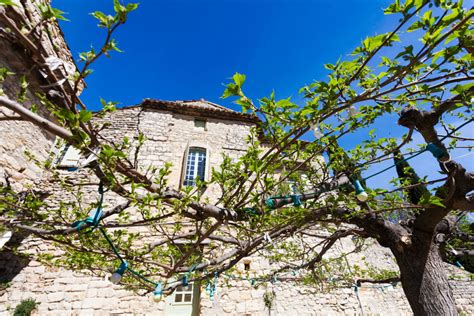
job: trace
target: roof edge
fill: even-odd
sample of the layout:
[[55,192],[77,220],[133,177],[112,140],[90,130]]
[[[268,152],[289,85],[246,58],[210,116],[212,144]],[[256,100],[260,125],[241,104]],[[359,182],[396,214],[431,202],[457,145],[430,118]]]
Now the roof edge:
[[[214,118],[228,120],[236,120],[241,122],[256,123],[254,124],[261,123],[261,120],[255,115],[233,111],[222,106],[205,100],[189,100],[171,101],[152,99],[144,99],[139,106],[146,108],[169,111],[174,113],[206,118]],[[220,108],[218,109],[207,108],[196,106],[197,105],[186,104],[186,102],[193,102],[195,101],[206,102]]]

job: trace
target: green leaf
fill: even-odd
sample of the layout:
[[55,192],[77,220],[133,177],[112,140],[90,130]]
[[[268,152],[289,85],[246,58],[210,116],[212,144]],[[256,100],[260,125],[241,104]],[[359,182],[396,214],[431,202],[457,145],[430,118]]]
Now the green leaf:
[[238,87],[242,87],[246,79],[246,76],[244,74],[236,73],[232,77],[235,83]]
[[25,75],[22,75],[20,78],[20,91],[18,96],[18,100],[21,102],[23,102],[27,100],[26,93],[27,95],[27,89],[29,84],[27,80]]
[[291,99],[289,98],[287,99],[283,99],[276,102],[276,106],[284,109],[297,108],[297,106],[289,100]]
[[117,13],[121,12],[122,10],[123,12],[123,7],[120,3],[119,0],[114,0],[114,11]]
[[[373,37],[369,37],[364,40],[363,43],[364,47],[369,52],[374,50],[381,46],[384,43],[384,47],[385,46],[390,46],[393,42],[397,41],[399,42],[400,40],[397,34],[395,34],[391,35],[387,33],[385,34],[381,34]],[[390,36],[391,36],[389,40],[388,39],[385,43],[383,42]]]
[[474,83],[470,83],[466,84],[459,84],[453,87],[450,91],[453,93],[457,94],[461,94],[467,91],[474,86]]
[[34,113],[38,113],[38,106],[36,104],[32,104],[31,109],[30,107],[30,111]]
[[113,17],[109,15],[105,15],[103,12],[99,11],[96,11],[91,13],[92,16],[99,20],[99,24],[98,25],[99,27],[103,27],[110,28],[113,22]]
[[445,207],[445,205],[441,202],[443,201],[440,197],[432,195],[428,192],[425,192],[422,196],[419,202],[419,204],[427,207],[434,205],[436,206]]
[[453,9],[453,12],[450,14],[444,17],[442,20],[445,25],[449,25],[450,24],[461,16],[462,11],[461,10],[456,8],[457,9]]
[[224,99],[231,96],[243,96],[242,90],[241,90],[239,86],[233,83],[230,83],[226,85],[226,88],[221,97],[223,99]]
[[246,97],[242,97],[236,101],[234,102],[237,104],[241,106],[242,107],[242,111],[245,112],[249,111],[252,107],[252,105],[251,101],[247,98]]
[[106,48],[108,50],[114,50],[118,52],[124,52],[117,47],[117,41],[116,43],[115,39],[112,39],[108,44]]
[[108,111],[112,112],[116,110],[116,105],[120,103],[112,101],[107,102],[102,98],[100,98],[100,102],[103,108],[103,110],[101,111],[110,112]]
[[324,64],[324,67],[329,70],[333,70],[337,67],[335,65],[331,64]]
[[6,77],[6,76],[11,75],[13,75],[16,74],[8,70],[8,68],[4,67],[0,67],[0,82],[4,81]]
[[91,111],[83,110],[82,109],[79,113],[79,120],[84,123],[89,121],[92,117],[93,116]]
[[61,14],[66,13],[58,9],[54,8],[53,8],[48,4],[39,4],[38,7],[40,11],[43,20],[57,19],[66,21],[70,21]]
[[442,203],[442,199],[436,196],[431,196],[429,200],[429,203],[432,205],[441,206],[439,207],[444,207],[446,206]]
[[413,45],[409,45],[405,47],[404,46],[404,51],[400,52],[395,58],[396,59],[403,56],[404,61],[405,60],[408,60],[414,57],[413,50]]
[[130,3],[126,5],[126,12],[128,13],[132,11],[137,9],[139,5],[138,3]]
[[389,14],[393,14],[397,13],[401,11],[400,2],[401,1],[397,0],[395,2],[391,4],[384,10],[384,14],[389,15]]
[[415,21],[407,30],[407,32],[412,32],[423,27],[424,25],[424,23],[423,22],[418,20],[419,21]]
[[11,0],[0,0],[0,6],[17,6],[17,4]]

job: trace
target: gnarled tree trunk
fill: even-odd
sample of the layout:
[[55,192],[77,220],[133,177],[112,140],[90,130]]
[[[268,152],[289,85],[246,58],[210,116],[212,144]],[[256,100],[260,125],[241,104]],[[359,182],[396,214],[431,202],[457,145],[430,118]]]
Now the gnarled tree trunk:
[[432,234],[415,230],[412,236],[412,241],[410,245],[402,249],[393,247],[392,251],[395,256],[401,272],[401,283],[407,298],[415,315],[441,315],[445,316],[458,314],[453,295],[451,291],[440,254],[438,245],[434,243]]

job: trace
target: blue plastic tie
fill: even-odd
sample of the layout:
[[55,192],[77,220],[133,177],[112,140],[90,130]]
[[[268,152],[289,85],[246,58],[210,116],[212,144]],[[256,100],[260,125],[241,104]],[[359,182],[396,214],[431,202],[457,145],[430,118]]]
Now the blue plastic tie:
[[250,215],[254,216],[258,215],[258,212],[253,208],[249,207],[247,208],[243,208],[243,211]]
[[268,208],[273,209],[275,208],[275,202],[274,198],[270,198],[266,200],[265,203]]
[[212,290],[211,284],[208,280],[206,284],[205,290],[208,295],[210,295],[210,294]]
[[119,275],[123,275],[126,270],[128,267],[128,263],[126,261],[122,261],[122,262],[119,267],[115,272],[115,273],[121,274]]
[[100,206],[96,209],[95,213],[93,217],[89,217],[84,220],[84,222],[90,225],[90,226],[97,227],[100,221],[103,212],[101,207]]
[[216,294],[217,282],[218,274],[216,271],[214,274],[214,283],[211,285],[209,282],[209,295],[211,300],[214,300],[215,292]]
[[160,281],[156,286],[154,292],[153,292],[155,296],[161,296],[162,294],[162,285]]
[[185,274],[182,278],[182,286],[188,286],[189,282],[188,281],[188,276],[186,275]]
[[446,155],[446,153],[444,150],[437,146],[433,143],[428,143],[426,147],[427,150],[432,153],[432,154],[435,158],[439,159]]
[[353,184],[355,188],[355,191],[356,195],[361,193],[365,191],[359,180],[355,180],[354,182],[353,180]]
[[72,227],[76,228],[78,232],[79,231],[80,231],[83,225],[86,224],[87,226],[91,226],[95,229],[99,224],[102,217],[103,212],[102,207],[104,196],[104,188],[102,182],[100,182],[99,185],[98,191],[100,195],[100,196],[97,208],[94,214],[94,216],[90,216],[85,219],[86,220],[77,221],[72,224]]
[[463,265],[458,261],[455,262],[455,263],[457,267],[462,268],[460,269],[464,269]]
[[296,207],[301,206],[302,203],[300,198],[302,197],[299,195],[291,195],[291,198],[294,206]]

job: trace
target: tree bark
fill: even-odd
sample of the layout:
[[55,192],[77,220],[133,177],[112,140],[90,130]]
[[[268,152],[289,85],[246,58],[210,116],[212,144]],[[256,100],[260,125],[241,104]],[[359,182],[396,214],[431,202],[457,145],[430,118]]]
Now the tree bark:
[[443,264],[438,245],[433,242],[433,235],[429,233],[418,231],[414,231],[411,244],[406,247],[400,248],[392,248],[401,272],[401,283],[407,298],[413,311],[414,315],[458,315],[454,299]]

